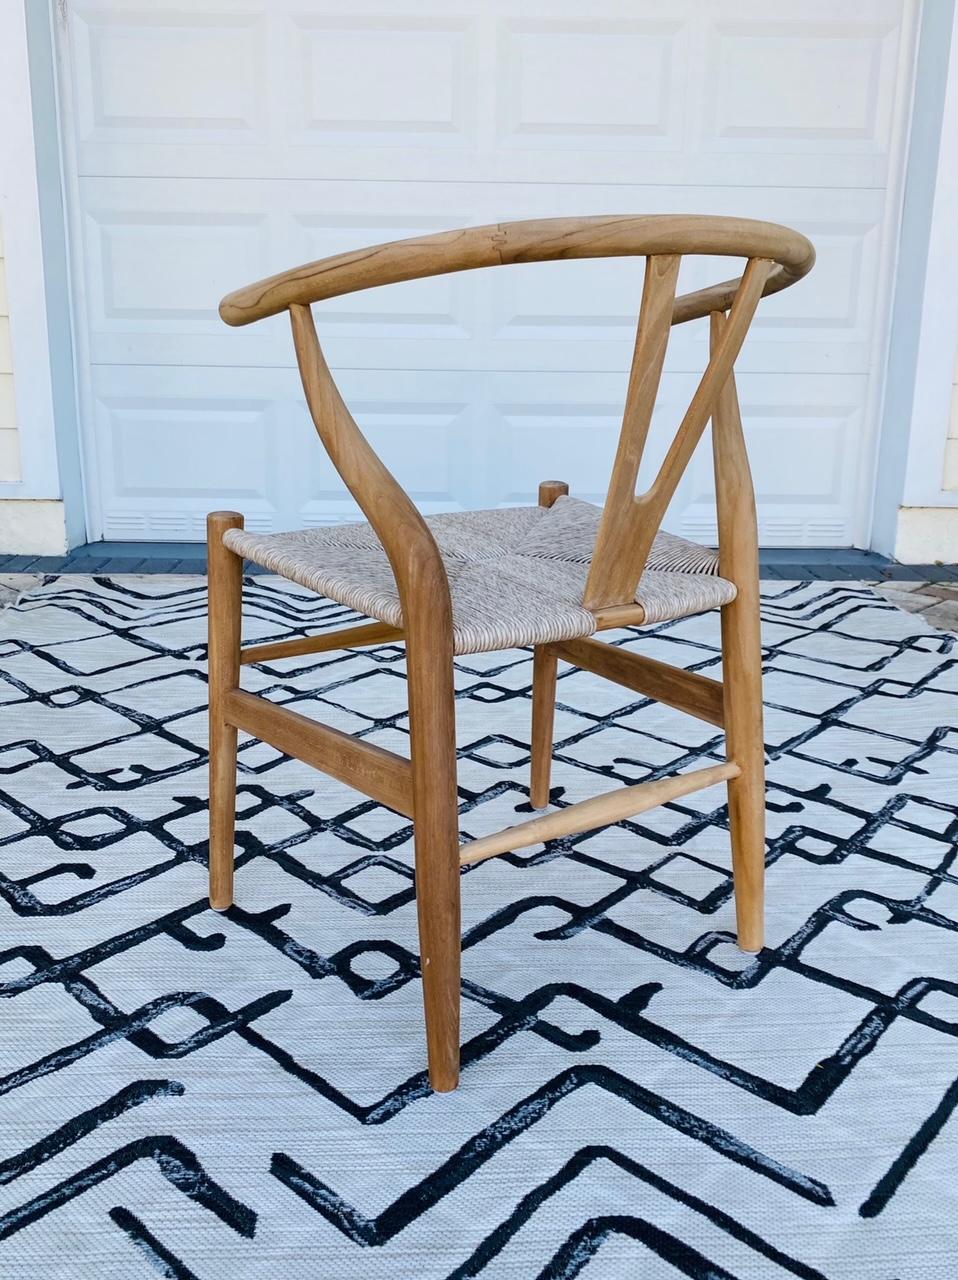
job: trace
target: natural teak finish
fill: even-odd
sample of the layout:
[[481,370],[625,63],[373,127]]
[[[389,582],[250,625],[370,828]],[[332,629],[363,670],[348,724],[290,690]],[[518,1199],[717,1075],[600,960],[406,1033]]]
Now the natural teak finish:
[[[757,533],[753,492],[733,374],[734,363],[760,299],[799,280],[814,264],[814,250],[802,235],[771,223],[702,216],[614,216],[540,220],[472,228],[382,245],[313,263],[234,292],[220,304],[222,318],[235,326],[288,310],[306,399],[317,430],[334,465],[380,539],[398,587],[403,626],[371,621],[327,635],[240,647],[242,559],[223,543],[224,534],[244,523],[238,513],[216,512],[208,520],[210,615],[210,903],[222,911],[232,902],[237,730],[257,736],[413,819],[418,915],[430,1082],[437,1091],[455,1089],[459,1073],[460,868],[511,850],[618,821],[710,785],[727,783],[739,945],[753,953],[763,946],[764,795]],[[659,778],[569,805],[459,847],[453,673],[454,634],[451,591],[440,552],[428,524],[367,442],[338,392],[318,342],[310,304],[349,292],[408,279],[509,263],[631,255],[646,257],[645,279],[621,435],[582,599],[598,631],[644,621],[636,594],[657,530],[705,428],[711,418],[719,539],[719,574],[735,586],[735,598],[721,609],[723,678],[721,682],[582,635],[536,645],[533,662],[530,802],[535,809],[548,807],[558,660],[564,660],[726,729],[726,762],[672,777]],[[387,642],[406,645],[411,759],[347,736],[238,688],[242,664]],[[643,495],[636,488],[672,324],[710,316],[710,359],[656,477]],[[741,278],[675,297],[681,257],[691,255],[737,256],[746,260]],[[551,507],[569,491],[562,481],[544,481],[539,488],[539,506]]]
[[[535,647],[533,668],[530,779],[530,802],[533,808],[540,809],[548,807],[551,772],[558,658],[552,647],[541,645]],[[545,508],[551,508],[558,498],[569,494],[569,485],[560,481],[542,481],[538,490],[538,506]]]
[[240,663],[242,584],[242,562],[223,545],[222,536],[229,528],[242,527],[243,519],[238,513],[214,512],[207,517],[209,615],[208,669],[209,673],[210,834],[209,853],[210,905],[217,910],[225,910],[233,901],[234,832],[235,824],[237,727],[227,719],[225,702],[230,692],[238,688]]

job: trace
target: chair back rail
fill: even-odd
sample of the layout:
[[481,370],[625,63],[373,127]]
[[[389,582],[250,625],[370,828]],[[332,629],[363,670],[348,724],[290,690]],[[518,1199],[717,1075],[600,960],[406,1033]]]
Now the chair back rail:
[[[294,303],[306,305],[364,289],[434,275],[500,265],[571,258],[631,256],[700,255],[765,258],[777,264],[765,284],[765,295],[787,288],[810,271],[816,258],[811,243],[797,231],[764,221],[708,215],[617,215],[529,220],[474,227],[406,239],[344,253],[289,270],[230,293],[220,304],[220,316],[229,325],[244,325],[281,312]],[[729,308],[741,281],[729,280],[679,297],[674,304],[673,323],[681,323]]]
[[[646,256],[646,270],[622,428],[582,604],[592,611],[630,605],[662,519],[731,373],[760,299],[797,281],[811,269],[815,255],[809,240],[793,230],[768,222],[703,215],[618,216],[544,219],[469,228],[399,241],[339,255],[287,271],[227,295],[219,308],[225,322],[241,326],[288,309],[301,377],[312,419],[334,465],[379,537],[395,575],[405,618],[413,615],[406,602],[430,597],[434,630],[451,635],[451,598],[443,563],[433,535],[415,505],[366,440],[340,394],[323,355],[310,308],[313,303],[366,288],[439,274],[513,263],[610,256]],[[638,473],[649,431],[672,325],[712,314],[710,359],[657,474],[645,494],[636,495]],[[733,523],[726,491],[751,494],[751,481],[740,423],[737,432],[729,429],[712,444],[724,457],[716,466],[720,545]],[[683,255],[739,256],[748,259],[741,277],[676,297],[676,284]]]
[[[633,371],[609,493],[601,521],[583,602],[587,609],[624,604],[632,601],[654,540],[667,509],[711,415],[717,397],[729,377],[760,298],[772,264],[764,259],[750,258],[729,312],[728,321],[713,349],[706,368],[654,481],[643,495],[635,497],[637,475],[659,383],[669,329],[659,321],[659,343],[650,353],[640,352],[645,307],[663,309],[663,290],[674,288],[678,259],[665,259],[670,264],[662,276],[655,277],[655,264],[663,260],[649,257],[646,278],[655,282],[643,298]],[[633,395],[640,405],[638,415],[630,413]],[[640,357],[644,365],[635,369]]]

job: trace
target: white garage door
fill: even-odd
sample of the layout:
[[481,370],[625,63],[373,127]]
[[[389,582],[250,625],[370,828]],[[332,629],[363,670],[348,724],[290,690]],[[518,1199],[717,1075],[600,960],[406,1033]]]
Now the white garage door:
[[[468,224],[551,215],[684,211],[756,216],[796,226],[816,242],[820,265],[803,284],[763,304],[742,358],[740,385],[766,544],[861,545],[867,525],[916,8],[909,0],[593,0],[199,0],[69,0],[62,37],[65,136],[74,193],[74,262],[91,537],[199,539],[208,508],[240,508],[257,531],[357,518],[305,415],[283,317],[242,330],[226,329],[215,312],[224,292],[289,265],[370,243]],[[529,502],[541,477],[567,478],[580,496],[602,501],[615,444],[641,281],[640,261],[523,265],[393,286],[317,306],[318,330],[361,426],[425,512]],[[655,463],[706,359],[707,322],[675,330],[650,453]],[[712,533],[710,456],[701,448],[666,523],[674,530],[706,538]],[[683,286],[706,284],[702,263],[685,264]],[[715,280],[731,272],[727,261],[710,266]]]

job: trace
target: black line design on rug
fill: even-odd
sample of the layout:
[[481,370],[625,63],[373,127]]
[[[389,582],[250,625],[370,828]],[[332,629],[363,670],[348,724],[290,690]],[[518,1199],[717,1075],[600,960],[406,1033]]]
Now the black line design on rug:
[[[0,1006],[8,1032],[0,1042],[0,1270],[23,1249],[40,1260],[78,1239],[74,1274],[315,1276],[310,1258],[341,1280],[368,1280],[371,1256],[430,1280],[629,1275],[653,1257],[681,1274],[756,1280],[915,1280],[955,1243],[956,1190],[940,1176],[954,1159],[958,1025],[958,682],[955,637],[935,632],[855,583],[767,583],[764,598],[769,830],[769,947],[753,958],[735,948],[724,791],[704,792],[603,832],[569,836],[471,869],[465,874],[463,1088],[450,1099],[430,1094],[424,1068],[409,822],[254,741],[240,747],[237,905],[219,917],[206,904],[205,593],[201,579],[46,579],[1,620],[0,693],[8,711],[0,735]],[[570,669],[560,672],[554,805],[722,758],[721,733]],[[462,836],[478,836],[526,812],[531,655],[512,651],[457,659]],[[407,738],[402,646],[253,665],[243,676],[257,692],[400,752]],[[247,631],[258,643],[342,626],[354,615],[283,582],[247,581]],[[610,637],[708,674],[720,665],[715,620],[694,618]]]

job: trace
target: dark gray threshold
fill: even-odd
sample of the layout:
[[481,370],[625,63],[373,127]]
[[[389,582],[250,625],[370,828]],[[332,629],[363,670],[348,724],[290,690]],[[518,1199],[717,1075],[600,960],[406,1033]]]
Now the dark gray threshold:
[[[163,574],[203,574],[206,569],[204,546],[200,543],[99,542],[76,547],[64,557],[36,556],[0,556],[0,573]],[[761,551],[762,577],[787,580],[867,580],[958,581],[958,565],[901,565],[873,552],[846,548],[772,548]],[[267,572],[251,564],[247,572],[254,574]]]

